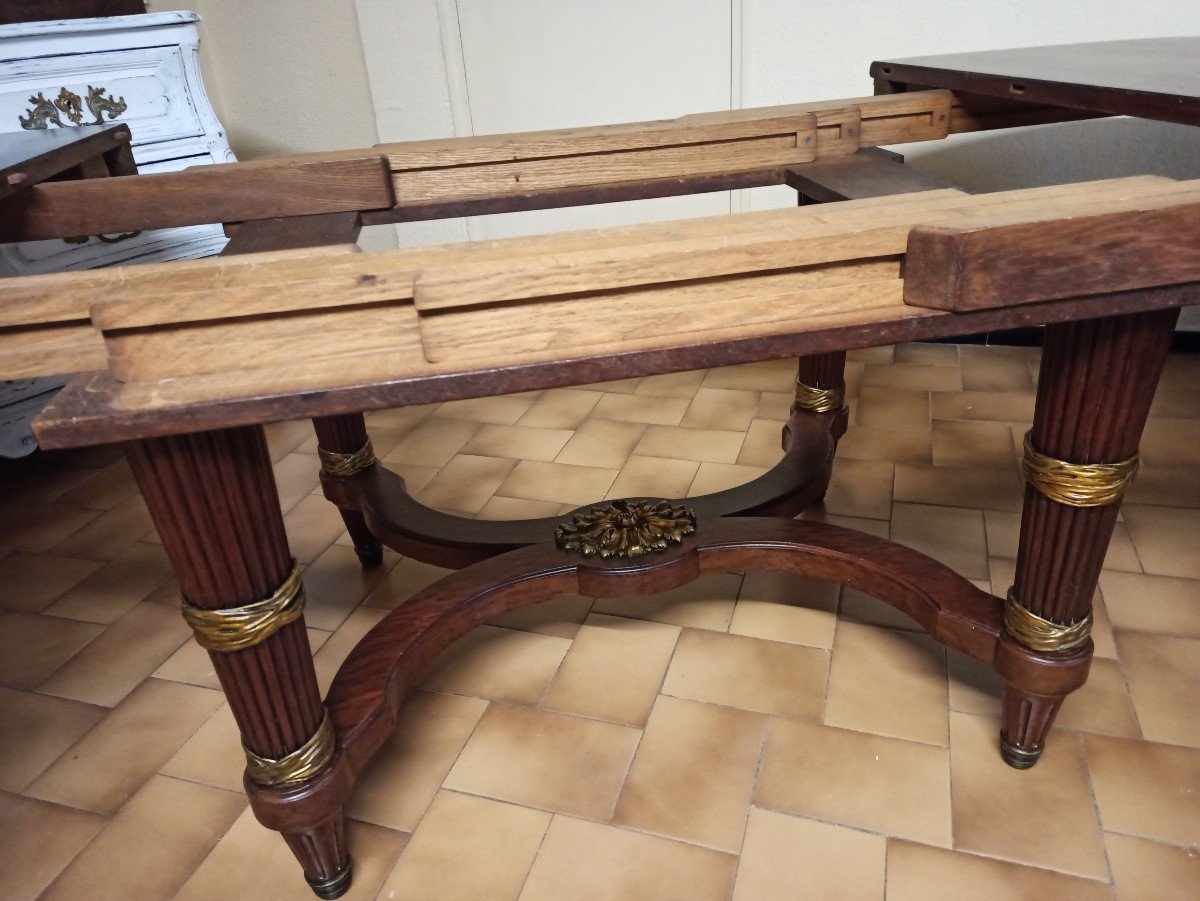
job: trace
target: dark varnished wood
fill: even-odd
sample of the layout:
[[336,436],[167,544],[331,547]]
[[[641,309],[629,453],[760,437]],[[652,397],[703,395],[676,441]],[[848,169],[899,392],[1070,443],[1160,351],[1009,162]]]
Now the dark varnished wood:
[[361,227],[360,215],[355,211],[247,221],[227,228],[230,240],[222,251],[222,256],[356,243]]
[[845,325],[807,332],[743,339],[700,342],[655,351],[634,351],[423,377],[407,378],[283,395],[266,395],[182,405],[151,410],[129,410],[121,401],[121,384],[107,372],[77,375],[34,423],[40,446],[53,449],[242,425],[480,397],[812,354],[1114,315],[1156,308],[1180,307],[1200,302],[1200,287],[1194,284],[1168,289],[1108,294],[1003,309],[954,313],[916,309],[903,320],[865,321],[851,316]]
[[[128,443],[125,451],[187,602],[206,609],[233,608],[271,595],[293,569],[263,429],[250,427]],[[279,758],[303,745],[318,728],[323,712],[303,615],[251,648],[209,654],[247,748],[264,757]],[[348,867],[340,809],[313,822],[307,816],[280,821],[264,814],[264,824],[282,830],[311,883],[332,880]],[[272,809],[270,797],[280,793],[246,781],[251,798]],[[303,795],[308,785],[287,792],[288,796]]]
[[141,14],[146,12],[144,0],[1,0],[0,5],[0,24],[4,24],[91,17]]
[[[797,360],[797,382],[812,387],[822,389],[836,389],[845,387],[845,373],[846,351],[832,351],[828,353],[804,355]],[[799,417],[822,420],[829,429],[835,443],[844,435],[848,427],[849,417],[849,407],[845,404],[838,410],[825,413],[814,413],[798,409],[794,401],[792,407],[792,422]],[[823,494],[816,499],[823,500]],[[785,442],[787,437],[785,428]]]
[[[360,450],[369,441],[363,413],[314,418],[313,423],[320,449],[337,453],[352,454]],[[367,523],[360,506],[343,502],[337,505],[354,545],[357,556],[364,566],[373,567],[382,563],[382,544]],[[323,485],[335,486],[334,490],[326,488],[327,496],[343,494],[335,488],[348,480],[341,477],[333,476],[322,470],[321,479]],[[394,488],[407,496],[402,480]]]
[[1073,44],[953,54],[872,62],[870,75],[893,86],[915,85],[940,88],[1114,115],[1127,115],[1193,125],[1200,124],[1200,37],[1174,37]]
[[361,210],[392,206],[392,186],[385,158],[374,155],[358,159],[332,160],[317,163],[284,161],[267,165],[239,164],[148,175],[42,183],[8,199],[0,226],[0,241],[28,241],[66,236]]
[[[1169,310],[1069,323],[1046,328],[1034,423],[1031,438],[1034,448],[1047,455],[1077,463],[1115,462],[1135,455],[1179,314]],[[1068,507],[1052,501],[1027,487],[1021,529],[1030,535],[1017,559],[1016,593],[1035,613],[1057,622],[1070,623],[1088,613],[1119,504],[1087,508]]]
[[[548,540],[564,517],[496,522],[466,519],[432,509],[413,499],[404,487],[402,478],[379,464],[351,478],[321,477],[326,496],[342,510],[361,510],[369,526],[368,534],[377,536],[386,546],[427,563],[457,569],[518,548]],[[743,485],[685,501],[700,516],[710,521],[721,516],[795,516],[823,496],[829,479],[835,446],[828,418],[801,414],[793,416],[784,429],[785,456],[771,471]]]
[[[1177,310],[1165,310],[1052,325],[1046,329],[1031,440],[1036,451],[1075,463],[1117,462],[1135,455],[1178,317]],[[1080,508],[1059,503],[1026,486],[1013,593],[1031,611],[1052,622],[1071,624],[1088,615],[1120,505]],[[1068,655],[1039,654],[1023,649],[1013,650],[1032,659],[1056,660],[1059,667],[1080,669],[1077,683],[1062,691],[1063,685],[1036,685],[1006,673],[1004,734],[1007,744],[1024,753],[1008,757],[1010,763],[1031,765],[1044,744],[1045,736],[1068,691],[1083,684],[1093,644]]]
[[673,588],[707,573],[771,570],[791,572],[838,581],[871,594],[903,611],[936,639],[981,660],[992,662],[1001,630],[999,603],[945,566],[899,544],[827,524],[758,518],[706,520],[700,517],[696,534],[669,551],[633,560],[598,560],[567,554],[546,543],[523,548],[464,569],[430,586],[388,615],[352,651],[336,677],[327,698],[341,746],[352,768],[358,769],[387,738],[408,689],[440,651],[476,625],[512,609],[567,594],[625,597]]
[[788,169],[785,174],[786,183],[798,191],[801,204],[831,202],[941,189],[955,186],[935,175],[921,172],[903,164],[903,158],[879,148],[866,148],[848,156],[821,161]]

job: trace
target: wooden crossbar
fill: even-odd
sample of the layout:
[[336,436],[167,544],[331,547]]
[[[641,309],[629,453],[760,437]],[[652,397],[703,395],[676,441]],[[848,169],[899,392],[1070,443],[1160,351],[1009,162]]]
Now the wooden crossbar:
[[652,122],[381,145],[366,149],[315,153],[196,168],[173,173],[44,183],[31,187],[6,204],[0,223],[0,242],[67,237],[99,233],[351,211],[366,212],[368,224],[485,212],[686,193],[783,182],[785,170],[882,144],[941,139],[949,133],[952,98],[948,91],[923,92],[712,113]]

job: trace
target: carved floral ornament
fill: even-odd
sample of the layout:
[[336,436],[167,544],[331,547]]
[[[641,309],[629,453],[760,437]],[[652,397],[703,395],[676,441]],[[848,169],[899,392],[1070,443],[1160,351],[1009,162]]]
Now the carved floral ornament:
[[629,558],[666,550],[670,544],[679,544],[684,537],[696,532],[696,516],[694,511],[669,501],[635,501],[617,500],[574,515],[571,522],[559,525],[555,532],[555,545],[564,550],[590,556]]
[[[107,88],[88,85],[86,99],[64,87],[53,100],[47,99],[41,91],[28,99],[32,107],[26,110],[26,116],[17,115],[21,126],[25,130],[45,130],[52,123],[60,127],[83,124],[83,110],[84,104],[96,121],[85,124],[96,125],[103,124],[105,113],[109,120],[114,120],[128,108],[124,98],[104,97]],[[64,123],[62,116],[69,120]]]

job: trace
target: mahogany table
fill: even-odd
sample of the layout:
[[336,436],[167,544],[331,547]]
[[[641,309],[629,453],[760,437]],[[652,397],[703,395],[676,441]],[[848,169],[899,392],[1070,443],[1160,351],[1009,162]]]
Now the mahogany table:
[[[1182,96],[1143,67],[1093,74],[1095,52],[1070,48],[972,58],[873,64],[882,96],[602,129],[388,146],[164,176],[133,176],[33,186],[4,202],[0,239],[215,221],[235,223],[225,259],[121,272],[11,280],[12,311],[0,312],[0,372],[73,363],[81,371],[37,423],[46,448],[121,441],[181,584],[186,617],[211,655],[247,749],[246,789],[258,820],[283,834],[317,895],[333,898],[347,891],[352,867],[343,832],[344,805],[358,772],[386,740],[409,688],[447,644],[504,611],[563,595],[635,596],[683,585],[705,573],[764,569],[809,574],[858,588],[905,612],[937,640],[994,666],[1006,683],[1000,758],[1018,769],[1034,765],[1062,700],[1085,681],[1091,656],[1091,600],[1180,307],[1200,301],[1200,185],[1152,178],[973,198],[905,168],[877,145],[944,138],[948,133],[1130,111],[1194,122],[1196,79]],[[785,459],[770,473],[740,488],[697,499],[634,498],[589,506],[570,517],[499,524],[458,519],[420,506],[374,457],[361,411],[531,390],[798,355],[796,403],[784,431]],[[842,370],[847,349],[1026,325],[1046,325],[1035,417],[1025,450],[1026,491],[1015,582],[1006,601],[992,597],[936,561],[885,539],[792,517],[823,495],[846,419]],[[325,494],[340,508],[364,566],[378,564],[381,543],[421,560],[459,569],[385,617],[348,656],[325,699],[320,698],[303,621],[303,589],[288,548],[262,425],[302,416],[315,421]],[[344,249],[362,224],[616,200],[786,182],[817,208],[456,248],[355,255]],[[1164,71],[1195,71],[1194,44],[1127,46],[1153,60],[1175,51]],[[632,298],[694,313],[637,320]],[[531,322],[571,337],[530,346]],[[501,328],[512,309],[521,329]]]

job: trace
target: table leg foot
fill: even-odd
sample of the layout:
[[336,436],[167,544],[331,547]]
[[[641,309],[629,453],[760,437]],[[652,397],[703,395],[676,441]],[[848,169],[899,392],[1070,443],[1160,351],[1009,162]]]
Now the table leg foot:
[[336,815],[316,825],[300,831],[282,833],[283,837],[302,866],[305,878],[315,895],[323,899],[337,899],[347,892],[351,884],[353,865],[346,849],[344,829],[344,815],[339,811]]
[[383,546],[370,530],[362,513],[356,510],[341,509],[340,513],[352,540],[357,557],[364,568],[370,568],[380,565],[383,559]]
[[327,880],[309,881],[310,886],[317,897],[324,899],[335,899],[340,897],[348,891],[350,885],[352,873],[352,861],[348,860],[344,870]]
[[1008,765],[1016,769],[1029,769],[1037,762],[1043,752],[1045,737],[1065,697],[1044,697],[1021,692],[1009,686],[1005,691],[1003,721],[1000,733],[1000,752],[1003,759]]
[[1003,728],[1000,733],[1000,753],[1004,762],[1014,769],[1023,770],[1032,768],[1041,756],[1044,746],[1040,745],[1028,749],[1009,741]]

